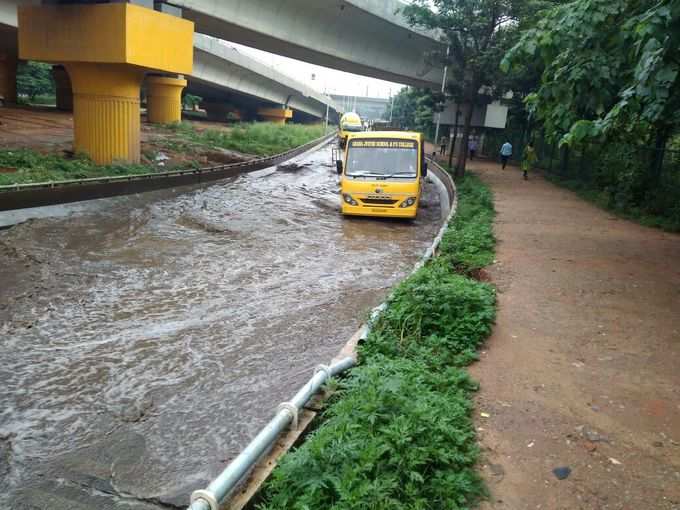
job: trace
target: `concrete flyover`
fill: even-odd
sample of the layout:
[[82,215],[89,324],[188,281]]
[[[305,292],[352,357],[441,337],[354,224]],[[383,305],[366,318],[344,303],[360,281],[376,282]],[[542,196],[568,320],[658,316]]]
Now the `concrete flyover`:
[[171,0],[171,4],[181,8],[183,17],[194,22],[196,32],[205,34],[304,61],[349,72],[416,86],[430,86],[442,83],[442,70],[427,63],[425,54],[441,47],[434,35],[412,30],[397,11],[406,4],[398,0]]
[[284,105],[296,112],[302,112],[313,118],[324,119],[327,105],[331,119],[338,113],[338,108],[332,99],[244,54],[214,38],[199,34],[194,35],[194,68],[189,80],[188,91],[204,97],[219,99],[219,90],[228,95],[237,95],[233,100],[237,109],[239,104],[248,103],[247,98],[268,102],[280,107]]

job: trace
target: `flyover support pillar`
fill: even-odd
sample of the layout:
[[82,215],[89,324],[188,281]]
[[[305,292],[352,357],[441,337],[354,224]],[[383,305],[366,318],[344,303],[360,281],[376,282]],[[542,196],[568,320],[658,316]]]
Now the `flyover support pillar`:
[[64,66],[58,65],[52,66],[52,74],[56,88],[56,108],[63,111],[73,111],[73,92],[70,78]]
[[292,118],[293,114],[293,110],[286,108],[259,108],[257,114],[264,119],[263,120],[267,122],[271,122],[277,124],[285,124],[287,120]]
[[97,164],[107,164],[117,160],[135,163],[140,162],[140,87],[145,72],[137,67],[121,64],[76,63],[67,65],[73,88],[74,124],[74,151],[88,154]]
[[5,103],[16,103],[17,99],[16,79],[18,62],[16,53],[12,51],[4,51],[0,50],[0,96]]
[[167,124],[180,122],[182,113],[181,94],[187,83],[185,79],[162,76],[149,76],[146,81],[147,85],[147,115],[148,121],[152,123]]
[[74,150],[88,154],[97,164],[109,164],[115,161],[135,163],[140,161],[140,89],[145,73],[153,71],[176,74],[191,74],[193,57],[193,23],[179,18],[130,3],[102,3],[98,4],[21,5],[18,9],[19,57],[27,59],[63,64],[69,76],[73,90]]

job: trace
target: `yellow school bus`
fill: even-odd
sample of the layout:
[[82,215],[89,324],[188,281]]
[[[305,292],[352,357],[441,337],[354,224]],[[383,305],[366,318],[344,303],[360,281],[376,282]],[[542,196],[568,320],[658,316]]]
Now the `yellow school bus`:
[[341,117],[338,128],[338,134],[340,146],[344,148],[348,137],[350,133],[359,132],[363,131],[362,121],[359,115],[353,112],[348,112]]
[[336,161],[337,172],[341,177],[341,190],[340,195],[343,215],[378,216],[412,218],[416,216],[422,189],[422,179],[427,175],[427,163],[424,157],[424,138],[421,133],[411,132],[384,131],[349,134],[344,153],[344,159]]

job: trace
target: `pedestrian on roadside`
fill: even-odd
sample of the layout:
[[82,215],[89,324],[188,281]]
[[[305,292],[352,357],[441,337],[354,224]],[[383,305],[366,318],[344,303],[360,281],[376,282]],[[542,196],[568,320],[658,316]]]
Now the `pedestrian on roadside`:
[[442,136],[440,140],[440,155],[444,155],[446,154],[447,138],[446,136]]
[[513,148],[510,142],[506,141],[502,146],[500,152],[502,167],[504,170],[509,159],[512,155]]
[[471,161],[474,160],[478,146],[478,143],[476,139],[477,138],[471,137],[468,143],[469,156]]
[[524,150],[523,158],[521,167],[523,172],[523,176],[524,180],[528,180],[528,171],[531,170],[537,159],[536,153],[531,140],[526,146]]

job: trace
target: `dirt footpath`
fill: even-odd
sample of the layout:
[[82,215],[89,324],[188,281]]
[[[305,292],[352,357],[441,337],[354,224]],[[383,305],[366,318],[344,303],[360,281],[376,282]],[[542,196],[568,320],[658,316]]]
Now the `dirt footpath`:
[[476,161],[472,166],[492,186],[496,201],[497,262],[488,270],[498,289],[499,308],[497,325],[472,373],[481,383],[476,420],[484,458],[484,471],[492,496],[482,509],[545,509],[680,510],[680,236],[650,229],[616,218],[534,175],[525,183],[516,167],[502,171],[497,164]]

